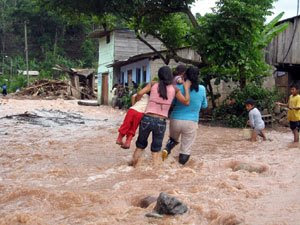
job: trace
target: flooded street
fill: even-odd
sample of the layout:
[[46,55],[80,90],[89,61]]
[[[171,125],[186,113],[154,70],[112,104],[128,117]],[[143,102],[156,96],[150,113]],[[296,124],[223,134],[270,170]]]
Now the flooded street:
[[[261,225],[300,225],[300,147],[291,144],[293,138],[289,129],[283,128],[279,131],[269,129],[266,133],[271,141],[252,143],[245,140],[241,130],[200,125],[189,163],[183,167],[177,163],[178,147],[159,169],[152,169],[149,148],[145,153],[143,165],[135,169],[127,165],[134,150],[134,142],[129,150],[122,149],[115,144],[118,128],[124,117],[124,112],[105,107],[78,106],[76,101],[52,100],[9,100],[1,101],[0,110],[0,225],[28,224],[33,225],[66,225],[70,224],[103,225],[140,225],[144,224],[171,225],[234,225],[238,224]],[[140,208],[139,201],[148,196],[157,197],[161,191],[171,194],[184,202],[190,208],[186,214],[179,216],[166,216],[162,219],[148,218],[144,215],[153,210],[154,202],[147,208]]]

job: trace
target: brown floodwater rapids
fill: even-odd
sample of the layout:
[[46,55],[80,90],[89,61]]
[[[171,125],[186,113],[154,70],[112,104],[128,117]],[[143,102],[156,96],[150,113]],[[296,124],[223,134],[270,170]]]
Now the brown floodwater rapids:
[[[134,150],[134,141],[130,149],[124,150],[115,144],[119,126],[126,113],[103,106],[99,107],[78,106],[76,101],[52,100],[30,100],[0,99],[0,225],[66,225],[71,224],[100,225],[140,225],[145,224],[168,225],[234,225],[238,224],[261,225],[300,225],[300,147],[292,144],[292,135],[288,128],[266,130],[269,141],[252,143],[244,139],[242,130],[200,125],[196,141],[193,146],[191,159],[185,167],[177,164],[178,146],[172,154],[159,168],[153,169],[151,165],[149,148],[145,151],[144,160],[140,167],[134,168],[127,166]],[[139,201],[148,196],[158,196],[160,192],[166,192],[184,202],[190,208],[186,214],[177,216],[165,216],[161,219],[144,217],[146,213],[151,212],[155,205],[153,202],[148,208],[140,208]],[[165,143],[168,135],[166,131]]]

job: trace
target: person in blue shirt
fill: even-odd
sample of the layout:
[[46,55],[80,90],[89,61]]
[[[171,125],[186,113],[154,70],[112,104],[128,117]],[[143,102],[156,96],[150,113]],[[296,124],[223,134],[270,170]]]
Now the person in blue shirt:
[[6,96],[7,94],[7,88],[6,84],[3,84],[2,87],[2,92],[3,96]]
[[[176,100],[174,102],[174,106],[170,116],[170,125],[169,130],[170,136],[165,148],[161,154],[164,161],[170,153],[173,148],[179,143],[179,138],[181,135],[181,142],[179,158],[179,163],[183,165],[189,160],[191,152],[191,148],[195,140],[197,133],[199,118],[199,113],[202,108],[207,108],[207,103],[205,87],[199,84],[198,78],[199,76],[199,69],[191,66],[187,69],[186,74],[186,78],[191,81],[190,94],[190,104],[187,106],[183,104]],[[177,85],[181,92],[184,93],[184,89],[182,85]]]

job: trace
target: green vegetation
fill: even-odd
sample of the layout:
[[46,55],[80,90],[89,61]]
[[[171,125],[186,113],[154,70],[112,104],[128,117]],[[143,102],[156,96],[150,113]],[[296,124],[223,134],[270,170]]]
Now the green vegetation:
[[0,76],[0,84],[1,84],[0,88],[1,88],[3,84],[7,84],[7,91],[10,92],[15,92],[19,87],[19,89],[25,86],[26,86],[27,82],[26,76],[22,75],[18,75],[10,77],[9,75],[2,75],[4,76]]
[[[64,14],[46,8],[36,0],[0,0],[0,41],[1,45],[0,52],[0,72],[4,72],[5,77],[9,75],[13,78],[7,81],[13,82],[10,86],[16,86],[21,87],[19,83],[15,84],[16,80],[19,80],[21,76],[17,76],[17,70],[26,70],[24,47],[25,43],[24,36],[24,23],[27,22],[27,29],[29,56],[29,70],[36,70],[40,72],[40,78],[53,78],[53,72],[52,67],[57,63],[72,67],[93,67],[97,61],[97,40],[87,39],[87,35],[97,27],[98,21],[90,16],[83,15],[72,18]],[[24,85],[27,83],[21,83]],[[9,89],[11,92],[13,89]]]
[[[197,66],[201,69],[202,79],[207,88],[208,93],[215,108],[215,98],[219,97],[215,95],[212,85],[212,79],[217,85],[222,81],[232,81],[237,83],[240,89],[243,89],[248,83],[261,81],[262,78],[271,74],[269,66],[264,62],[264,49],[275,35],[287,28],[287,24],[275,25],[282,15],[277,16],[271,23],[265,25],[266,16],[271,15],[272,4],[276,0],[218,0],[212,14],[200,15],[194,16],[190,9],[195,0],[174,0],[170,1],[162,0],[151,0],[147,1],[135,0],[115,0],[107,1],[92,0],[88,2],[81,0],[64,1],[56,0],[38,0],[51,9],[62,10],[67,14],[74,12],[79,14],[90,15],[101,17],[102,21],[103,27],[108,27],[117,26],[116,21],[121,21],[136,32],[136,36],[154,50],[167,65],[171,58],[180,62]],[[196,61],[183,58],[177,54],[177,49],[188,45],[201,55],[202,61]],[[166,47],[168,51],[166,55],[161,54],[142,37],[147,35],[152,35],[163,43]]]
[[[228,121],[235,126],[240,126],[238,115],[244,115],[243,104],[245,96],[257,98],[259,106],[270,109],[260,101],[268,96],[276,96],[276,93],[269,92],[261,88],[262,78],[271,75],[270,68],[264,61],[264,49],[274,36],[286,29],[288,25],[284,23],[277,26],[282,14],[278,15],[269,24],[265,24],[267,16],[271,15],[272,6],[275,0],[218,0],[212,13],[204,15],[193,15],[190,9],[195,0],[109,0],[64,0],[0,0],[1,13],[0,37],[2,46],[3,69],[7,75],[9,68],[9,61],[4,57],[5,53],[12,59],[14,67],[24,71],[23,34],[24,21],[28,21],[28,31],[30,51],[30,69],[34,68],[41,71],[41,77],[48,77],[52,75],[51,67],[57,63],[61,63],[69,66],[92,67],[97,57],[96,45],[91,39],[86,39],[86,35],[99,24],[106,30],[117,27],[127,27],[134,30],[138,38],[152,49],[167,64],[173,59],[178,62],[195,65],[201,69],[201,79],[206,87],[215,109],[215,99],[220,97],[214,93],[212,82],[218,85],[221,81],[228,82],[235,82],[238,88],[229,97],[236,99],[238,103],[233,108],[229,108],[225,105],[220,110],[231,115]],[[179,48],[189,46],[202,56],[200,61],[183,58],[177,52]],[[162,54],[144,39],[148,34],[161,41],[167,49],[166,54]],[[260,95],[254,97],[249,90]]]
[[256,106],[260,111],[267,110],[268,113],[272,113],[274,108],[275,102],[279,100],[282,96],[275,90],[268,90],[257,85],[253,84],[247,84],[243,90],[241,90],[238,88],[233,91],[227,98],[220,107],[216,108],[214,112],[214,119],[224,121],[225,125],[232,127],[244,127],[248,118],[248,114],[245,108],[245,101],[250,98],[256,101]]

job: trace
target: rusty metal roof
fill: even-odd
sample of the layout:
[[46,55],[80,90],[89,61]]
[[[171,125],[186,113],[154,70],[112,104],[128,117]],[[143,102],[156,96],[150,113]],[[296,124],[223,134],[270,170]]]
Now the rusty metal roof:
[[117,31],[133,32],[132,30],[125,28],[114,28],[116,29],[107,30],[101,29],[97,29],[90,33],[87,37],[90,38],[101,38],[106,36],[112,32]]

